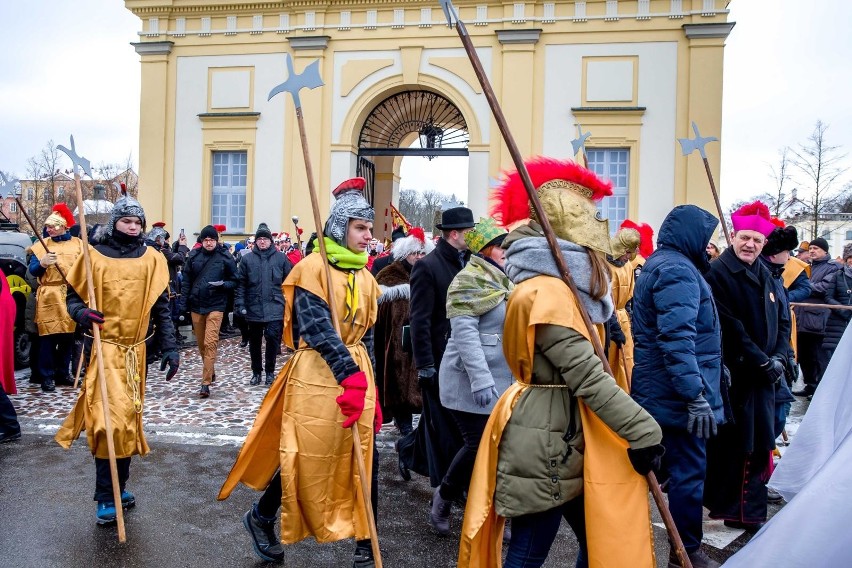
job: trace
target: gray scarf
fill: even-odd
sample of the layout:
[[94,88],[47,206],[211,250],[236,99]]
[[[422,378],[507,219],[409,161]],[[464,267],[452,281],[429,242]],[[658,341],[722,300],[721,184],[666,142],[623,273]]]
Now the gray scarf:
[[[542,275],[561,278],[545,237],[527,237],[512,242],[506,252],[506,273],[516,286],[526,280]],[[586,249],[568,241],[556,239],[579,292],[580,299],[587,310],[593,323],[605,323],[611,316],[614,310],[610,285],[608,283],[608,293],[600,300],[595,300],[589,295],[591,267]]]

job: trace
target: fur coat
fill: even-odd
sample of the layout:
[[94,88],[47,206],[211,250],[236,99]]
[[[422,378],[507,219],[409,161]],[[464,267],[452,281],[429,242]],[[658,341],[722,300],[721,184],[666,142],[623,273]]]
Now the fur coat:
[[410,317],[410,278],[411,266],[404,260],[392,262],[375,277],[383,293],[379,298],[378,314],[375,331],[376,382],[379,392],[379,396],[386,420],[397,410],[407,411],[416,413],[420,411],[422,401],[417,379],[417,371],[410,352],[404,352],[402,344],[403,327],[409,325]]

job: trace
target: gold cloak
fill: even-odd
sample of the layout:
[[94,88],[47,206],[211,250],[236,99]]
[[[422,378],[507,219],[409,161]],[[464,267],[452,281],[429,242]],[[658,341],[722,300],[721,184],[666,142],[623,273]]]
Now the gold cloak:
[[612,287],[612,293],[616,316],[625,337],[625,342],[621,349],[611,342],[609,348],[609,363],[614,375],[615,380],[622,389],[629,393],[633,367],[634,347],[631,324],[626,308],[627,304],[633,296],[635,287],[635,268],[628,262],[620,267],[609,265]]
[[[504,352],[517,382],[508,388],[498,401],[485,428],[473,471],[462,529],[458,568],[499,568],[502,564],[501,549],[504,519],[496,514],[494,503],[499,446],[503,431],[510,419],[514,405],[531,382],[536,325],[550,324],[568,327],[589,338],[575,299],[566,285],[556,278],[541,276],[523,282],[516,287],[509,299],[504,330]],[[644,479],[633,470],[626,453],[627,443],[613,432],[579,400],[586,447],[584,455],[584,495],[586,527],[590,566],[599,568],[628,566],[640,568],[650,568],[655,566],[648,488]],[[598,325],[598,333],[602,336],[602,329]]]
[[[240,481],[255,490],[264,490],[280,467],[282,483],[281,542],[291,544],[312,535],[318,542],[330,542],[353,537],[360,539],[370,538],[364,506],[370,506],[361,493],[351,430],[341,428],[344,419],[335,400],[342,392],[329,367],[318,352],[302,344],[283,368],[262,402],[253,426],[218,496],[220,500],[226,499]],[[375,413],[375,385],[372,365],[367,350],[361,340],[376,321],[379,288],[371,274],[363,268],[355,273],[356,289],[360,296],[354,321],[341,322],[342,339],[359,368],[366,373],[368,384],[364,409],[358,424],[368,483],[371,479],[373,448],[373,424]],[[292,333],[292,310],[297,286],[327,301],[329,297],[321,254],[313,254],[296,264],[282,286],[285,297],[284,340],[289,347],[296,347]],[[343,313],[347,287],[346,273],[332,268],[332,286],[338,312]]]
[[[59,272],[58,267],[67,275],[78,258],[82,256],[83,246],[81,239],[74,237],[64,241],[49,241],[50,252],[57,254],[57,264],[47,267],[43,275],[38,278],[39,286],[36,293],[36,310],[34,320],[38,327],[39,336],[66,333],[73,333],[76,328],[76,324],[68,314],[66,303],[67,286]],[[32,245],[32,253],[40,260],[47,253],[39,241]],[[85,286],[81,289],[85,291]]]
[[[784,270],[782,276],[785,289],[788,289],[804,270],[809,278],[810,276],[811,266],[805,262],[795,257],[791,256],[785,264]],[[791,325],[791,336],[790,343],[796,358],[798,354],[797,345],[797,326],[795,309],[790,309]]]
[[[140,258],[109,258],[91,248],[90,254],[97,307],[106,316],[101,333],[101,342],[115,451],[118,458],[147,454],[149,450],[142,428],[146,367],[145,340],[152,308],[157,299],[168,286],[169,274],[165,257],[154,249],[148,248]],[[66,449],[78,438],[81,431],[85,429],[90,449],[95,457],[107,459],[108,453],[96,354],[93,350],[76,404],[56,434],[55,440]],[[81,255],[68,274],[68,279],[75,290],[87,291],[85,258]],[[84,292],[80,295],[85,300],[89,296]]]

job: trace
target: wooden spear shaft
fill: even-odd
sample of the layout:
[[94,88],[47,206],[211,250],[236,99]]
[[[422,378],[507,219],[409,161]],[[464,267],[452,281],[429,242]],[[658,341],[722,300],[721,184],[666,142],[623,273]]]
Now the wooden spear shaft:
[[[517,145],[510,131],[504,114],[473,45],[461,21],[457,19],[455,27],[476,74],[518,172],[543,231],[563,282],[568,286],[575,298],[579,298],[579,292],[561,253],[551,225],[544,212],[535,189]],[[653,471],[645,477],[682,566],[686,568],[693,568],[691,564]],[[613,375],[596,329],[583,305],[578,301],[578,307],[596,353],[607,373]]]
[[[121,504],[121,491],[118,475],[109,399],[105,374],[99,325],[92,324],[93,347],[96,355],[98,378],[98,384],[100,392],[105,431],[116,515],[119,542],[124,543],[126,539],[123,511]],[[86,224],[84,211],[85,207],[80,206],[78,212],[81,235],[88,293],[88,307],[93,310],[97,310],[97,303],[94,287]],[[74,171],[76,196],[78,204],[83,204],[83,197],[79,174],[75,165]]]
[[[46,243],[32,220],[18,197],[16,195],[14,198],[18,206],[19,210],[23,213],[25,218],[32,229],[39,242],[48,254],[50,253]],[[70,285],[64,272],[58,263],[54,265],[62,278],[70,288]]]
[[[314,183],[314,179],[309,152],[303,115],[301,107],[296,106],[296,115],[299,128],[301,144],[303,152],[315,226],[317,231],[317,242],[324,265],[330,312],[335,329],[340,336],[340,324],[335,301],[329,262],[322,232],[322,224],[319,209],[318,196]],[[371,502],[370,482],[367,478],[365,463],[362,453],[361,440],[357,422],[351,426],[353,441],[353,452],[355,456],[359,474],[361,488],[368,525],[374,559],[377,568],[383,568],[375,520],[373,513]],[[377,467],[378,463],[372,466]]]
[[704,156],[703,161],[710,186],[717,209],[726,241],[728,246],[732,246],[732,241],[728,226],[723,212],[718,193],[708,159]]

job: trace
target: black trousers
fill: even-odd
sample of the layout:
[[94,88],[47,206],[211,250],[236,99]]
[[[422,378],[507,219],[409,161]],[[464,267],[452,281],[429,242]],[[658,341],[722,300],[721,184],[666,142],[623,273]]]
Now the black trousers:
[[17,419],[17,415],[15,409],[0,383],[0,436],[9,436],[21,433],[20,426]]
[[[283,322],[279,320],[269,322],[248,322],[249,344],[252,372],[259,375],[264,369],[266,373],[274,373],[276,360],[279,350],[282,337],[283,327]],[[264,338],[266,339],[265,357],[261,362],[261,345]]]
[[822,377],[827,367],[829,359],[829,354],[827,350],[823,348],[824,335],[805,332],[799,332],[797,335],[798,349],[798,358],[802,371],[804,382],[810,390],[815,389]]
[[[94,500],[101,502],[102,501],[114,502],[113,488],[110,470],[109,460],[95,457],[96,473],[96,487],[94,496]],[[129,477],[129,472],[131,457],[125,458],[117,458],[116,462],[119,481],[121,491],[124,491],[126,483]]]
[[478,414],[449,409],[447,410],[457,425],[463,440],[463,445],[456,453],[442,481],[440,491],[443,498],[449,500],[455,499],[468,489],[482,435],[490,415],[486,414]]
[[51,379],[55,380],[64,378],[69,375],[71,362],[72,351],[74,347],[74,333],[62,333],[41,336],[39,343],[38,363],[39,367],[39,373],[42,379]]
[[[257,504],[257,511],[260,516],[268,519],[275,518],[281,505],[282,493],[281,473],[279,469],[272,479]],[[374,518],[378,524],[378,487],[379,455],[377,446],[374,438],[373,451],[373,465],[371,479],[371,505]]]

